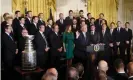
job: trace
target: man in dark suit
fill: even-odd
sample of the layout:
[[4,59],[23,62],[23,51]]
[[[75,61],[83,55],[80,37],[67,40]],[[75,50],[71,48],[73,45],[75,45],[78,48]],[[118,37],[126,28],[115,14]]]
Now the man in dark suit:
[[45,32],[44,32],[47,38],[49,38],[50,33],[52,32],[53,20],[51,19],[49,19],[47,20],[48,24],[45,28]]
[[90,44],[96,44],[100,43],[100,35],[97,31],[96,33],[95,26],[96,25],[92,25],[91,27],[90,36]]
[[58,25],[54,25],[53,28],[53,30],[51,34],[50,35],[49,39],[50,43],[49,42],[50,46],[50,54],[51,66],[54,67],[59,68],[60,64],[59,65],[60,57],[63,49],[62,45],[63,47],[63,42],[62,42],[60,34],[58,33],[59,29]]
[[27,27],[30,29],[28,29],[29,31],[30,36],[31,35],[35,35],[37,33],[38,29],[38,17],[37,16],[33,16],[33,20],[32,18],[33,22],[32,21],[31,26]]
[[35,43],[35,47],[37,54],[37,65],[42,68],[42,69],[47,68],[48,54],[49,48],[48,43],[46,39],[46,36],[44,35],[45,27],[44,25],[40,25],[39,27],[39,31],[36,33],[34,41]]
[[131,45],[132,35],[132,31],[133,30],[129,29],[130,24],[131,23],[127,22],[125,24],[125,32],[126,30],[125,35],[125,39],[126,37],[125,41],[126,39],[125,44],[126,50],[128,62],[130,61],[131,53],[130,54]]
[[73,18],[72,31],[72,32],[76,33],[75,32],[80,30],[80,26],[77,25],[77,19],[75,18]]
[[120,59],[116,59],[114,63],[114,67],[115,67],[117,73],[116,74],[114,78],[116,80],[128,80],[128,75],[125,73],[124,68],[124,64],[122,60]]
[[128,76],[128,80],[133,80],[133,62],[129,62],[127,67],[127,71],[129,78]]
[[60,13],[59,16],[59,18],[56,22],[56,23],[59,27],[59,33],[62,34],[64,33],[62,32],[64,32],[66,27],[64,17],[63,13]]
[[106,26],[107,24],[107,20],[104,19],[104,14],[102,13],[100,13],[99,16],[98,20],[97,18],[95,22],[96,24],[96,28],[98,32],[99,30],[99,33],[102,29],[101,25],[103,18],[105,21]]
[[26,29],[25,22],[25,18],[23,17],[19,17],[19,24],[16,29],[16,37],[18,41],[19,39],[22,35],[22,33],[21,33],[23,29]]
[[110,35],[108,30],[106,24],[103,24],[102,27],[102,31],[100,33],[100,42],[102,46],[103,44],[105,49],[103,50],[105,51],[100,54],[98,55],[100,56],[98,56],[100,60],[103,59],[109,63],[110,65],[109,60],[110,62],[110,54],[108,52],[109,47]]
[[42,19],[44,18],[43,13],[39,13],[38,18],[39,18],[38,23],[38,25],[42,25],[40,24],[46,25],[45,21]]
[[24,52],[26,39],[24,37],[28,35],[28,32],[25,28],[21,30],[21,35],[18,40],[17,44],[18,50],[17,59],[17,63],[20,67],[21,65],[21,61],[22,63],[21,58],[22,60],[21,56],[23,52]]
[[81,18],[86,18],[84,16],[84,12],[85,11],[81,10],[79,12],[79,17],[77,17],[77,21],[78,27],[80,24]]
[[89,74],[88,75],[89,71],[89,67],[88,69],[89,65],[89,54],[86,50],[86,47],[90,44],[90,40],[89,33],[87,31],[87,25],[83,25],[82,27],[81,25],[81,32],[78,32],[77,30],[76,35],[75,44],[74,55],[75,59],[74,57],[76,63],[77,62],[81,62],[84,66],[85,69],[84,80],[89,80],[87,79],[91,76],[88,76]]
[[117,23],[117,28],[114,29],[114,35],[113,33],[114,39],[115,46],[114,44],[115,48],[115,52],[113,53],[118,54],[118,49],[120,52],[120,56],[119,57],[124,60],[122,61],[125,61],[125,44],[124,46],[125,40],[125,30],[126,29],[122,28],[121,23],[119,20]]
[[109,52],[111,55],[111,63],[112,65],[114,61],[117,57],[117,56],[114,52],[115,49],[114,44],[115,44],[114,41],[114,36],[113,38],[114,34],[113,36],[114,32],[115,24],[114,22],[111,22],[109,31],[110,35],[109,48]]
[[[19,17],[21,17],[21,12],[17,10],[16,12],[15,10],[15,19],[14,17],[12,25],[13,27],[14,33],[17,34],[17,27],[19,26],[20,22],[19,21]],[[14,37],[17,38],[17,36]]]
[[6,70],[9,70],[7,69],[12,70],[14,66],[14,62],[15,54],[17,54],[18,50],[17,49],[16,44],[13,37],[12,37],[11,33],[12,27],[10,25],[6,25],[5,28],[5,34],[3,34],[2,39],[2,46],[4,50],[3,49],[4,57],[4,62],[5,66],[4,64]]
[[32,11],[27,11],[26,13],[25,24],[27,26],[28,32],[30,27],[31,26],[32,20]]
[[92,16],[91,13],[87,13],[86,25],[87,24],[89,27],[91,20]]
[[71,10],[69,10],[69,16],[65,18],[65,21],[66,25],[72,25],[72,21],[74,17],[73,16],[73,11]]

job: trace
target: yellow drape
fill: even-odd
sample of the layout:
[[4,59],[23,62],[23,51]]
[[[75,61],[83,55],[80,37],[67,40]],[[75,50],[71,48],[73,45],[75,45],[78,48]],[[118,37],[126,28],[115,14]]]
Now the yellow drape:
[[105,18],[108,22],[109,25],[111,21],[112,23],[112,21],[115,22],[117,21],[117,0],[88,0],[88,12],[90,12],[91,13],[93,17],[98,18],[99,17],[99,13],[104,13]]
[[56,3],[55,2],[57,1],[53,0],[13,0],[12,2],[12,6],[13,14],[16,10],[20,10],[23,14],[25,10],[23,9],[25,9],[24,2],[25,1],[27,1],[27,9],[32,11],[33,15],[37,16],[39,13],[44,13],[44,20],[46,21],[49,17],[50,7],[52,9],[52,13],[54,17],[54,12],[56,11],[56,7],[55,9]]

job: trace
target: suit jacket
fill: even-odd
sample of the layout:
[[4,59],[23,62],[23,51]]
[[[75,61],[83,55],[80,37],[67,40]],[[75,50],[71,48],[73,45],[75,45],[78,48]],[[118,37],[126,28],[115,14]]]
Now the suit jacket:
[[86,32],[86,40],[82,32],[80,32],[80,34],[78,38],[76,39],[75,40],[75,48],[74,52],[77,57],[81,57],[82,58],[87,57],[88,53],[87,55],[86,48],[89,44],[90,46],[90,37],[88,32]]
[[96,44],[100,42],[100,34],[98,32],[94,31],[94,36],[90,31],[90,44]]
[[[81,17],[79,17],[81,16],[77,17],[77,23],[79,27],[80,25]],[[85,20],[86,22],[86,18],[84,16]]]
[[111,29],[109,29],[110,37],[110,43],[114,43],[114,28],[111,34]]
[[60,20],[59,18],[56,22],[56,23],[59,27],[59,33],[61,34],[65,31],[66,25],[65,24],[65,20],[63,18],[63,25],[60,21]]
[[5,21],[1,22],[1,33],[4,34],[5,32],[5,27],[7,23],[8,22]]
[[38,25],[35,26],[33,22],[29,28],[29,34],[31,35],[35,35],[39,29],[38,30]]
[[44,32],[47,38],[49,38],[49,36],[52,31],[52,25],[51,28],[48,26],[45,27],[45,32]]
[[21,37],[22,35],[22,31],[23,29],[27,29],[25,25],[23,27],[19,24],[16,30],[17,30],[16,34],[17,32],[16,36],[17,34],[17,39]]
[[25,24],[27,27],[27,31],[28,29],[28,32],[30,27],[32,23],[26,16],[25,20]]
[[[96,30],[100,32],[102,29],[101,22],[103,21],[99,19],[96,19],[95,23],[96,25]],[[105,24],[107,25],[107,20],[105,20]]]
[[38,25],[46,25],[45,21],[39,19],[38,21]]
[[114,78],[116,80],[128,80],[128,75],[125,73],[117,73]]
[[[46,44],[47,44],[42,36],[40,32],[37,32],[34,39],[35,47],[36,51],[39,53],[44,53],[45,52]],[[46,37],[45,34],[44,36]]]
[[72,25],[73,23],[73,18],[72,20],[69,16],[65,18],[66,27],[68,25]]
[[113,36],[115,44],[117,43],[115,42],[120,42],[120,45],[123,45],[125,41],[125,29],[121,28],[120,27],[120,31],[119,33],[116,27],[114,30]]
[[49,39],[49,43],[52,55],[53,54],[58,54],[59,53],[57,49],[61,48],[62,46],[63,48],[63,43],[61,39],[61,37],[58,33],[58,35],[54,32],[52,30],[52,34],[51,32]]
[[18,44],[18,50],[20,54],[23,50],[24,52],[25,46],[26,39],[22,36],[21,36],[18,41],[17,46]]
[[130,42],[128,43],[131,44],[132,36],[132,30],[128,28],[128,31],[125,30],[125,40]]
[[104,32],[104,36],[101,30],[100,35],[100,43],[104,43],[106,47],[107,46],[109,45],[110,37],[109,31],[106,29],[105,34]]
[[[4,52],[5,59],[8,59],[8,58],[11,59],[15,54],[17,47],[16,44],[12,36],[12,39],[9,37],[9,35],[7,35],[5,32],[2,37],[2,45],[4,50],[3,51]],[[13,40],[12,39],[13,39]]]
[[74,32],[75,34],[75,32],[80,30],[80,26],[76,25],[76,27],[75,29],[73,24],[72,27],[72,32]]

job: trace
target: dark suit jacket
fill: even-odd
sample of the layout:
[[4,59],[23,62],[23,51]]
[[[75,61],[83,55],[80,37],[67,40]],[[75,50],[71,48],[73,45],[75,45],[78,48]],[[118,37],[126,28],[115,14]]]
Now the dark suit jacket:
[[109,30],[108,32],[107,28],[104,34],[104,37],[102,31],[100,33],[100,43],[104,43],[106,47],[107,46],[109,45],[110,37]]
[[88,53],[87,55],[86,48],[89,44],[90,46],[90,37],[88,32],[86,32],[86,40],[82,32],[80,32],[80,34],[78,38],[76,39],[75,40],[75,51],[74,49],[75,56],[83,58],[87,57]]
[[76,28],[73,27],[73,24],[72,27],[72,32],[74,32],[75,34],[75,32],[80,30],[80,26],[76,25]]
[[125,40],[130,42],[131,45],[132,35],[132,30],[130,29],[129,28],[127,32],[125,29]]
[[39,29],[38,28],[38,24],[36,27],[33,22],[29,28],[29,34],[31,35],[35,35]]
[[[46,44],[46,43],[42,36],[40,32],[37,32],[34,39],[35,47],[36,51],[40,53],[44,53],[45,52]],[[46,36],[45,35],[45,37],[46,37]]]
[[5,27],[7,23],[8,22],[5,21],[1,22],[1,33],[4,34],[5,32],[5,28],[3,27]]
[[120,45],[123,45],[125,41],[125,29],[121,28],[120,27],[120,32],[117,31],[117,27],[116,29],[115,27],[113,35],[115,44],[117,43],[115,42],[120,42]]
[[32,23],[33,22],[30,22],[28,18],[25,18],[25,24],[27,27],[28,32],[30,27]]
[[52,31],[52,26],[51,28],[48,26],[45,27],[45,32],[44,32],[47,38],[49,38],[49,36]]
[[69,16],[65,18],[66,27],[68,25],[72,25],[73,24],[73,20],[71,19],[70,18]]
[[18,46],[19,53],[21,53],[23,50],[24,52],[25,46],[26,39],[25,38],[21,36],[19,39],[17,44]]
[[[4,55],[4,59],[8,60],[12,60],[12,59],[15,55],[15,54],[17,47],[15,41],[13,40],[5,33],[4,35],[3,33],[2,40],[2,46],[4,50],[3,49]],[[12,36],[12,38],[13,38],[13,37]]]
[[38,25],[47,25],[44,23],[46,22],[42,20],[42,22],[39,18],[38,23]]
[[90,31],[90,44],[96,44],[100,42],[100,34],[99,33],[95,31],[93,36],[91,33]]
[[128,75],[125,73],[117,73],[114,78],[116,80],[128,80]]
[[55,53],[55,55],[59,53],[57,49],[61,48],[62,46],[63,48],[63,43],[59,34],[58,33],[58,37],[55,32],[52,32],[50,35],[49,39],[50,49],[52,54],[54,55]]
[[[95,23],[96,25],[96,30],[100,32],[102,29],[101,22],[103,21],[99,19],[96,19]],[[105,24],[107,25],[107,20],[105,20]]]
[[18,18],[14,18],[12,26],[13,26],[13,29],[16,34],[16,30],[20,23]]
[[60,19],[56,21],[56,23],[59,27],[59,33],[61,34],[65,31],[66,25],[65,24],[65,20],[63,20],[63,25],[60,21]]

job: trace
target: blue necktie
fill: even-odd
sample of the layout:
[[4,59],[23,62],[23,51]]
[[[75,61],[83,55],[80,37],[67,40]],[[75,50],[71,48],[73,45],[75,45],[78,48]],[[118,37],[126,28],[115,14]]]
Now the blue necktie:
[[10,34],[9,37],[13,40],[12,36]]

